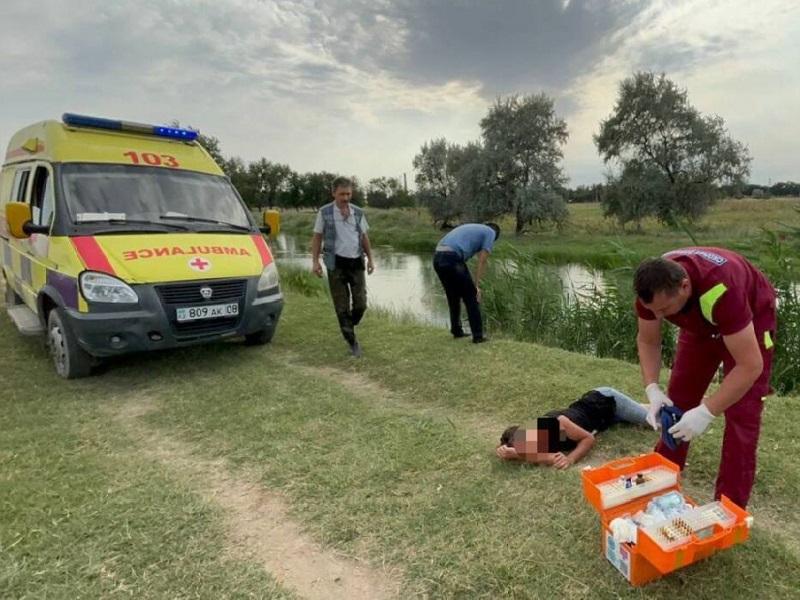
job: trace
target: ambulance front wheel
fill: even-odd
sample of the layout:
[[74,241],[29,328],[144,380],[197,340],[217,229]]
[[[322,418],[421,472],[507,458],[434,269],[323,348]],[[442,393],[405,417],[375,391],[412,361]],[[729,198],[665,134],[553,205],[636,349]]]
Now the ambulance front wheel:
[[271,328],[261,330],[252,334],[245,335],[245,345],[252,346],[264,345],[268,343],[272,340],[274,333],[274,327],[269,327]]
[[57,373],[61,378],[70,379],[85,377],[90,374],[93,363],[92,357],[79,346],[76,339],[69,328],[65,324],[64,312],[59,308],[55,308],[48,314],[48,325],[47,336],[49,349]]

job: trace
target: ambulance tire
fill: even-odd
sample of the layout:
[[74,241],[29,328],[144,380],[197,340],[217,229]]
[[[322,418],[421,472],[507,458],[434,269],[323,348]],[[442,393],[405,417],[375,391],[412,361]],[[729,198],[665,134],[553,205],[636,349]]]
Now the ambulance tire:
[[64,379],[72,379],[84,377],[90,375],[93,363],[93,358],[79,346],[76,339],[69,328],[65,324],[63,312],[60,308],[54,308],[49,312],[47,324],[47,336],[48,346],[57,374]]
[[264,345],[270,342],[274,334],[274,328],[264,329],[255,333],[251,334],[245,336],[245,345],[250,346],[255,346]]

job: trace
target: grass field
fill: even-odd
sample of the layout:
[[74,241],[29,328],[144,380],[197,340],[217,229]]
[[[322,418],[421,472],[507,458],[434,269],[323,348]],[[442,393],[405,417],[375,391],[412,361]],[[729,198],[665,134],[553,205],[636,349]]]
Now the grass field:
[[[678,247],[691,244],[691,238],[683,230],[664,227],[652,219],[645,220],[641,231],[620,228],[614,220],[603,219],[600,204],[569,204],[570,222],[562,231],[550,230],[530,231],[517,238],[513,234],[513,221],[508,218],[499,221],[504,233],[497,248],[501,254],[506,243],[530,252],[538,258],[558,263],[577,262],[601,268],[622,265],[627,259],[627,252],[637,257],[653,256]],[[800,226],[800,198],[781,198],[765,200],[725,200],[716,204],[708,215],[695,224],[692,231],[700,244],[720,246],[739,251],[758,262],[762,252],[760,241],[762,228],[779,232],[784,224]],[[366,213],[370,226],[372,243],[391,245],[400,250],[430,252],[443,234],[431,226],[429,217],[424,211],[367,209]],[[310,238],[315,214],[309,211],[299,212],[290,210],[281,212],[283,230],[287,233]],[[620,254],[620,247],[626,250]]]
[[[393,320],[392,316],[369,312],[359,331],[365,359],[349,360],[327,298],[288,293],[286,310],[273,344],[259,349],[231,343],[115,360],[102,375],[69,383],[56,378],[39,339],[20,338],[0,311],[0,363],[2,434],[0,446],[0,598],[281,598],[285,597],[512,598],[799,598],[800,530],[798,523],[800,424],[789,416],[798,398],[769,398],[765,412],[757,485],[750,505],[756,523],[750,541],[641,589],[632,589],[600,555],[600,521],[582,497],[578,467],[562,472],[499,462],[492,451],[502,428],[568,402],[594,385],[611,385],[640,394],[637,367],[530,344],[499,340],[480,346],[449,338],[445,331]],[[693,447],[684,487],[700,503],[711,499],[722,431],[718,421]],[[650,450],[654,433],[622,426],[601,436],[586,465]],[[337,579],[313,570],[322,557],[333,558],[360,570],[363,586],[358,594],[347,587],[356,575],[349,571]],[[277,537],[304,567],[292,566],[268,547]]]

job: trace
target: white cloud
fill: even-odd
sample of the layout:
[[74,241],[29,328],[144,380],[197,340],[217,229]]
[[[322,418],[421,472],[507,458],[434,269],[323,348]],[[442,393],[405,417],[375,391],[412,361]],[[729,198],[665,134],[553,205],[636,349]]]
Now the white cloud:
[[[4,145],[16,128],[69,111],[148,122],[182,121],[220,138],[224,153],[253,160],[261,157],[287,163],[298,171],[327,170],[351,173],[363,178],[411,172],[411,160],[424,141],[439,137],[460,143],[479,137],[479,122],[496,92],[539,92],[537,88],[515,90],[511,86],[487,87],[487,80],[458,78],[440,67],[418,78],[405,61],[412,47],[415,1],[317,0],[141,0],[135,3],[110,0],[55,1],[29,0],[4,6],[0,29],[0,69],[4,108],[0,116],[0,144]],[[676,82],[689,88],[690,99],[703,111],[721,114],[734,136],[750,144],[755,159],[754,174],[760,177],[790,178],[798,161],[795,139],[800,137],[793,110],[800,99],[799,77],[793,70],[798,61],[798,12],[775,0],[765,0],[756,7],[746,0],[650,2],[624,27],[609,31],[596,48],[594,61],[564,89],[548,88],[561,101],[578,108],[567,114],[571,137],[564,160],[575,184],[598,181],[602,168],[590,138],[613,107],[619,81],[636,68],[665,68]],[[484,47],[486,65],[498,64],[498,73],[512,72],[503,38]],[[562,70],[569,61],[536,59],[523,79],[557,81],[540,70]],[[579,15],[581,5],[576,0],[559,5],[564,14]],[[605,3],[593,0],[583,4],[591,11],[605,10]],[[639,2],[619,0],[614,4],[642,8]],[[526,67],[524,57],[514,57],[520,68]],[[436,32],[424,32],[428,42]]]
[[615,34],[614,40],[620,44],[616,51],[603,57],[590,71],[577,78],[566,91],[580,106],[579,111],[570,117],[570,130],[582,133],[572,138],[566,154],[567,168],[580,169],[593,159],[599,163],[590,134],[599,131],[599,122],[612,112],[620,80],[636,69],[665,70],[670,78],[688,91],[690,102],[703,112],[723,116],[733,137],[747,143],[754,158],[753,180],[798,178],[799,159],[796,140],[800,138],[800,126],[791,114],[800,99],[800,74],[794,68],[800,58],[800,46],[796,41],[800,32],[800,10],[778,0],[766,0],[757,4],[744,0],[711,3],[704,0],[685,0],[681,2],[655,2],[632,23]]

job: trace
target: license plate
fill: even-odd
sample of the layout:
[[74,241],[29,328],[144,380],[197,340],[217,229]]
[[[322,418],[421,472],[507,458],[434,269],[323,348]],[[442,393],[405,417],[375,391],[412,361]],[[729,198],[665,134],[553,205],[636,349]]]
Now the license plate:
[[235,303],[177,308],[177,322],[184,322],[205,319],[230,317],[238,315],[239,305]]

